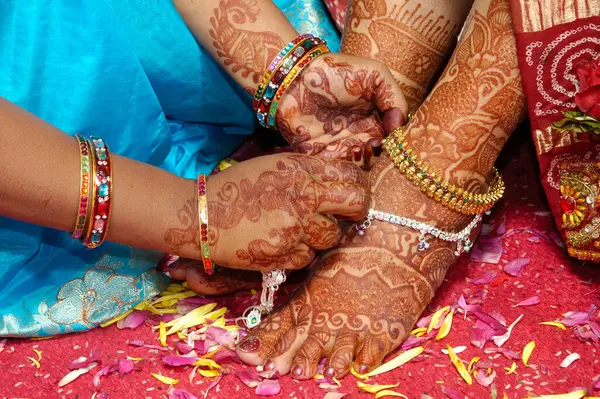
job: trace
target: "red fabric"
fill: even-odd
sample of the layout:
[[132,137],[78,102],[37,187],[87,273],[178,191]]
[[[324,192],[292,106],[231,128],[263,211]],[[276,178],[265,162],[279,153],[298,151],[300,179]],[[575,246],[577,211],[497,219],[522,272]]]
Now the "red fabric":
[[[553,242],[536,242],[533,234],[521,232],[503,240],[504,253],[499,265],[474,263],[465,258],[450,271],[431,308],[453,304],[461,294],[471,294],[482,289],[487,293],[482,305],[485,311],[498,311],[510,323],[523,313],[524,318],[514,329],[511,337],[504,347],[520,352],[531,339],[537,344],[529,363],[537,368],[526,368],[518,361],[517,375],[505,375],[504,367],[509,367],[512,362],[502,356],[486,354],[469,343],[469,332],[475,322],[472,316],[466,320],[456,314],[450,335],[441,341],[428,343],[426,354],[414,362],[372,379],[369,383],[401,383],[397,389],[412,399],[427,394],[434,398],[444,398],[440,387],[445,386],[473,398],[489,398],[491,388],[482,387],[474,381],[471,387],[461,380],[448,358],[440,351],[447,344],[454,346],[465,345],[468,349],[458,356],[467,361],[476,356],[481,356],[482,360],[493,359],[493,368],[498,375],[494,383],[500,399],[505,392],[512,399],[525,397],[529,394],[565,393],[576,387],[587,387],[600,370],[597,347],[573,337],[573,330],[562,331],[554,327],[542,326],[538,322],[560,319],[563,313],[573,310],[587,310],[591,303],[599,304],[600,270],[570,259],[562,248]],[[127,340],[142,339],[147,343],[158,344],[157,335],[147,326],[143,325],[135,330],[118,330],[115,326],[86,333],[38,341],[10,339],[0,357],[0,368],[3,372],[0,384],[0,397],[57,398],[89,398],[96,392],[106,393],[109,398],[165,398],[167,387],[151,377],[150,372],[158,372],[182,380],[176,387],[185,389],[201,398],[210,381],[197,375],[194,386],[188,382],[189,367],[172,368],[161,363],[162,353],[152,354],[146,349],[125,345]],[[505,223],[506,229],[527,228],[537,232],[551,232],[554,228],[535,171],[533,149],[527,145],[512,150],[513,156],[503,171],[508,187],[506,198],[485,221],[496,228]],[[56,384],[68,371],[68,365],[79,356],[89,356],[92,351],[97,354],[105,365],[124,359],[126,355],[145,358],[138,370],[124,376],[112,375],[102,378],[100,387],[94,388],[91,377],[100,367],[61,389]],[[323,398],[326,392],[313,381],[296,382],[286,375],[280,379],[282,390],[278,398]],[[213,398],[252,397],[254,391],[240,383],[236,376],[227,375],[208,397]],[[521,277],[506,276],[501,267],[508,261],[521,256],[531,257],[531,264],[525,267]],[[340,392],[348,393],[347,398],[366,398],[374,396],[357,391],[355,378],[351,376],[343,380]],[[500,277],[487,286],[477,286],[469,282],[486,271],[496,271]],[[582,358],[565,370],[558,366],[569,352],[578,352]],[[514,303],[537,294],[542,302],[532,307],[513,308]],[[28,356],[35,357],[34,348],[42,351],[41,369],[37,370],[26,360]],[[485,348],[495,347],[494,343],[487,343]]]
[[325,0],[325,3],[339,31],[343,32],[345,20],[346,20],[346,15],[349,2],[348,0]]

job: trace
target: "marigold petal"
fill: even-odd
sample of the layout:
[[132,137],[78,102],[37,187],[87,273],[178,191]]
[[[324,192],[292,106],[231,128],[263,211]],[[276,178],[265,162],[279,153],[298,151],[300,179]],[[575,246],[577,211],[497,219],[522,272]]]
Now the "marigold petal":
[[165,376],[155,373],[151,373],[151,375],[159,381],[165,384],[170,385],[174,385],[180,382],[178,379],[175,379]]
[[221,373],[221,372],[217,370],[208,370],[198,369],[198,373],[203,376],[206,377],[210,378],[213,377],[217,377],[222,374]]
[[514,362],[513,362],[510,368],[506,367],[503,368],[507,371],[506,375],[514,374],[518,374],[516,372],[517,364]]
[[159,338],[160,344],[164,347],[166,347],[167,346],[166,339],[167,338],[166,333],[166,327],[164,322],[162,320],[159,325]]
[[364,376],[368,377],[384,373],[392,370],[410,361],[420,354],[425,350],[420,346],[404,352],[393,359],[381,365]]
[[387,385],[373,385],[364,383],[360,381],[357,381],[357,387],[363,391],[365,392],[374,393],[381,392],[379,391],[395,388],[399,386],[399,383],[395,384]]
[[558,328],[562,330],[566,330],[566,328],[563,323],[551,321],[549,322],[542,322],[538,324],[543,325],[553,326]]
[[472,378],[470,374],[462,361],[455,353],[451,346],[447,344],[446,349],[448,350],[448,354],[452,362],[459,373],[464,380],[467,384],[472,385]]
[[410,335],[416,335],[417,337],[421,336],[427,332],[427,328],[425,327],[420,327],[422,328],[417,328],[412,330],[409,334]]
[[222,367],[212,359],[204,358],[200,358],[195,362],[194,361],[193,366],[208,367],[211,369],[219,369]]
[[40,369],[40,365],[41,366],[38,360],[34,358],[30,357],[27,357],[27,358],[32,364],[33,365],[38,369]]
[[564,394],[560,394],[544,395],[539,397],[531,398],[527,398],[530,399],[580,399],[584,397],[586,395],[587,391],[585,389],[581,389],[583,390],[580,390]]
[[427,333],[431,332],[434,328],[439,322],[444,314],[450,310],[450,308],[451,307],[447,306],[440,309],[433,314],[431,320],[427,329]]
[[388,396],[406,398],[404,399],[408,399],[408,397],[400,393],[394,391],[388,390],[382,390],[384,391],[379,391],[375,396],[376,399],[377,399]]
[[481,358],[477,356],[470,360],[468,367],[468,370],[467,370],[469,374],[472,373],[473,369],[473,367],[480,359]]
[[42,360],[42,351],[35,349],[32,350],[36,353],[37,357],[37,360],[40,361]]
[[536,345],[534,341],[530,341],[525,347],[522,354],[522,360],[525,366],[529,365],[528,364],[529,359]]

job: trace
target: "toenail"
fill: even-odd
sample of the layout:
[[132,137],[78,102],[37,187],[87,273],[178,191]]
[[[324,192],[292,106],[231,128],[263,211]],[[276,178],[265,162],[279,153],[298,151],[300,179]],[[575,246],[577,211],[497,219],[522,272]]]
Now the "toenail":
[[303,375],[303,369],[301,366],[297,365],[295,365],[292,370],[292,375],[295,377],[299,377]]
[[238,349],[243,352],[250,353],[258,352],[261,346],[261,344],[260,339],[259,339],[255,337],[250,337],[238,345]]
[[364,374],[368,372],[369,371],[369,367],[366,365],[363,364],[358,367],[358,373],[360,374]]
[[324,374],[326,377],[333,378],[335,375],[335,370],[331,367],[327,369]]
[[271,360],[270,360],[264,365],[264,369],[267,370],[271,370],[275,368],[275,363]]

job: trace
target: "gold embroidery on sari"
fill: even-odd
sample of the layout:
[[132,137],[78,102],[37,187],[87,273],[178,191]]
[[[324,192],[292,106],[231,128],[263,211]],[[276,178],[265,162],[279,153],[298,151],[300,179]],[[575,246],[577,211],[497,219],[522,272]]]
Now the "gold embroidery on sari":
[[534,140],[537,154],[540,155],[551,151],[552,149],[571,145],[576,143],[585,142],[590,142],[590,135],[584,133],[568,132],[557,132],[551,125],[544,129],[536,129],[534,132],[535,135]]
[[592,17],[600,14],[600,0],[521,0],[520,2],[522,17],[522,26],[523,32],[538,32],[555,26],[573,21],[577,19]]

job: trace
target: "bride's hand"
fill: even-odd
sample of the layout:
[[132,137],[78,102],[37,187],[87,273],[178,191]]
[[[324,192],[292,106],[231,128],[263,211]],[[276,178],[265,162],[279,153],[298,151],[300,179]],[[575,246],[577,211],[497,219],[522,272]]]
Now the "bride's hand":
[[335,53],[328,53],[311,62],[294,81],[280,101],[277,116],[277,125],[283,135],[296,151],[328,158],[346,159],[361,165],[369,154],[369,148],[377,144],[384,135],[384,125],[392,127],[403,125],[407,114],[407,104],[400,88],[390,71],[383,63],[373,60]]
[[209,178],[207,184],[210,250],[212,259],[216,264],[232,268],[260,270],[283,269],[298,269],[311,263],[316,250],[328,249],[336,245],[341,237],[341,232],[336,220],[328,215],[338,215],[346,219],[359,220],[365,217],[370,200],[366,176],[356,165],[340,160],[330,160],[298,154],[279,154],[251,159],[227,169]]

